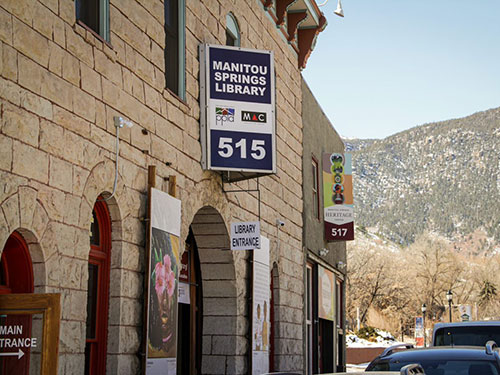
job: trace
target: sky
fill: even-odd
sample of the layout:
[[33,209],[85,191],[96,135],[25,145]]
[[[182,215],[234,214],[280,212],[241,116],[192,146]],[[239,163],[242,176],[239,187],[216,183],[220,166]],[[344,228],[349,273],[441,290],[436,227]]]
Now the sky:
[[[344,137],[355,138],[382,138],[422,124],[467,116],[473,113],[500,106],[500,0],[342,0],[345,18],[337,17],[333,12],[337,6],[337,0],[330,0],[321,9],[329,22],[326,29],[320,34],[303,75],[317,100],[339,134]],[[325,0],[316,0],[320,5]]]

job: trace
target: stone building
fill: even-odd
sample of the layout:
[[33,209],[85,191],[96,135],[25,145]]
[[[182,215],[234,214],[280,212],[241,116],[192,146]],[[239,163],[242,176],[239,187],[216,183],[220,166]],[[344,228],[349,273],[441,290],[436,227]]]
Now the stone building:
[[[0,3],[0,246],[2,250],[1,293],[60,293],[62,306],[58,362],[59,374],[140,374],[142,357],[143,319],[148,167],[155,166],[156,188],[167,191],[175,180],[176,197],[182,201],[181,240],[193,262],[192,294],[199,297],[185,313],[194,315],[188,334],[192,339],[189,350],[182,355],[190,366],[179,373],[242,374],[250,371],[249,311],[249,252],[229,252],[229,224],[234,221],[255,221],[260,213],[261,233],[270,239],[270,260],[272,271],[271,371],[304,370],[304,282],[302,161],[303,147],[302,89],[300,71],[305,65],[316,39],[326,23],[314,0],[92,0],[5,0]],[[274,51],[276,94],[276,173],[234,183],[223,181],[219,172],[202,170],[200,135],[200,64],[198,47],[205,43]],[[228,192],[235,190],[256,190],[260,192]],[[282,228],[276,225],[277,219],[286,222]]]
[[[337,133],[317,102],[304,79],[302,85],[303,151],[303,179],[304,197],[303,228],[305,256],[305,272],[304,283],[306,292],[304,296],[305,321],[304,338],[304,349],[307,374],[327,373],[345,370],[345,289],[346,267],[346,242],[342,240],[336,241],[327,241],[325,235],[326,230],[323,213],[325,192],[323,184],[324,154],[344,153],[344,145],[342,139]],[[332,278],[331,292],[333,296],[332,301],[327,301],[333,308],[334,313],[330,317],[321,316],[319,305],[321,304],[323,297],[318,291],[321,281],[320,274],[328,273]]]

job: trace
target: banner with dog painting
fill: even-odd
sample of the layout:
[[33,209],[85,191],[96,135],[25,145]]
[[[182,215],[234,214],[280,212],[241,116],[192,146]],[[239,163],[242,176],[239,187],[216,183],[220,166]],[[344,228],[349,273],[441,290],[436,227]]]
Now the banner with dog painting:
[[180,243],[181,201],[157,189],[151,189],[150,200],[151,215],[150,238],[149,281],[147,339],[146,375],[169,375],[176,374],[177,367],[176,363],[177,347],[177,319],[179,270],[181,266],[180,255]]
[[323,190],[325,235],[326,241],[343,240],[354,240],[354,221],[353,198],[352,161],[352,155],[348,153],[343,154],[337,153],[324,153],[322,162],[323,174]]

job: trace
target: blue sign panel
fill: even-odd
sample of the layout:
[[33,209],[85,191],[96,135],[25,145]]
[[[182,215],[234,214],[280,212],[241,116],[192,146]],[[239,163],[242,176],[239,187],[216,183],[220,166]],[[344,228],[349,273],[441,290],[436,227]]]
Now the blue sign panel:
[[210,99],[217,99],[244,102],[271,104],[271,55],[268,53],[260,53],[230,49],[210,48],[209,61]]
[[261,170],[271,170],[273,165],[272,150],[272,134],[250,133],[231,131],[211,130],[211,166],[221,168],[240,168],[243,166],[248,169]]

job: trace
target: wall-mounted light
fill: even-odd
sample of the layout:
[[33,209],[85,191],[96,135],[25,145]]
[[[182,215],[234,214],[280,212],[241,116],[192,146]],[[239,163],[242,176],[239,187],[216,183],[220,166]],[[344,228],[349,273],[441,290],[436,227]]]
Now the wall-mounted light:
[[327,255],[329,253],[329,249],[327,248],[323,248],[319,250],[319,255],[323,257]]
[[[341,2],[341,0],[338,0],[338,2],[336,10],[334,11],[334,15],[335,14],[341,17],[344,17],[344,14]],[[322,4],[318,4],[319,7],[323,6],[327,4],[329,0],[325,0]]]
[[345,262],[341,261],[340,260],[337,264],[337,269],[343,270],[342,269],[346,268],[346,266],[347,266]]

